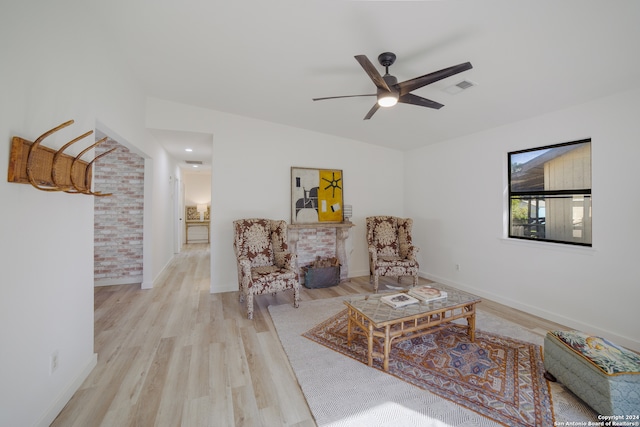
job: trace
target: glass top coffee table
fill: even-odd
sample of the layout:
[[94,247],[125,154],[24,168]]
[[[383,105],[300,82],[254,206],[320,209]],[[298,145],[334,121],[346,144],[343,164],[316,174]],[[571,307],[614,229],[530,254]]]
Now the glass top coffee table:
[[[466,319],[469,339],[475,341],[475,328],[476,306],[481,300],[478,296],[443,285],[434,282],[431,286],[447,292],[447,298],[433,301],[416,303],[399,308],[394,308],[381,301],[382,297],[393,293],[354,296],[344,301],[348,309],[348,342],[350,346],[354,334],[360,334],[366,337],[368,344],[368,365],[372,366],[374,356],[383,358],[383,370],[388,371],[389,367],[389,355],[392,343],[425,335],[447,326],[453,321],[459,319]],[[374,350],[374,340],[381,346],[382,352]]]

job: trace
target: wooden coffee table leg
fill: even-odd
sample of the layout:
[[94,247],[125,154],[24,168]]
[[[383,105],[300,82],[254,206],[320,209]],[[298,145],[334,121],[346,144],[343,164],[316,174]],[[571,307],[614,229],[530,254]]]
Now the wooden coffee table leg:
[[348,326],[347,331],[348,345],[350,346],[352,342],[352,330],[353,324],[352,320],[353,312],[351,308],[349,308],[348,311]]
[[371,322],[370,321],[369,325],[367,337],[368,343],[368,366],[372,368],[373,362],[373,326]]
[[389,368],[389,359],[391,343],[390,342],[390,325],[387,325],[385,328],[384,348],[383,351],[383,370],[388,372]]
[[469,337],[472,343],[473,342],[475,341],[475,319],[476,321],[475,312],[475,307],[471,306],[470,310],[472,310],[472,314],[467,317],[468,329]]

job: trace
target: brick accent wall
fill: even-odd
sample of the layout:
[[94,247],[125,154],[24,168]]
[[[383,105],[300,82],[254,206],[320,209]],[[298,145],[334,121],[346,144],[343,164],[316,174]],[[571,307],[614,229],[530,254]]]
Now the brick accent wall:
[[94,197],[94,285],[105,285],[142,283],[143,274],[143,217],[144,195],[144,159],[112,139],[108,140],[96,148],[95,154],[98,155],[112,148],[118,149],[98,160],[94,165],[93,178],[94,190],[114,194],[108,197]]
[[333,228],[310,228],[299,230],[299,239],[297,244],[298,266],[301,268],[312,263],[317,257],[326,258],[331,258],[336,256],[336,230]]

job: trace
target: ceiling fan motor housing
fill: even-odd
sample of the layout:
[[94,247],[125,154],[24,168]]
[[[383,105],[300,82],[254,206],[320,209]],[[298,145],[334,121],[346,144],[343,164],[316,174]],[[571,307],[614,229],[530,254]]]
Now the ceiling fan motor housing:
[[395,89],[393,86],[397,84],[397,78],[394,76],[389,74],[385,74],[383,77],[384,80],[392,91]]
[[398,97],[398,91],[396,87],[395,86],[397,83],[397,79],[396,77],[389,74],[385,74],[382,78],[383,78],[390,90],[388,93],[385,89],[378,88],[377,93],[379,99],[382,94],[382,96],[390,94],[397,99]]

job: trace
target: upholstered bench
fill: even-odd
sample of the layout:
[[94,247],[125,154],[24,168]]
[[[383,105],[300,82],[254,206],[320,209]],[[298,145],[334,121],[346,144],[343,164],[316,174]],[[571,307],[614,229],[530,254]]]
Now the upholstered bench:
[[575,330],[573,331],[555,331],[547,333],[544,340],[544,363],[548,379],[553,380],[557,379],[601,415],[623,415],[638,414],[640,407],[640,355],[618,346],[602,338],[592,336]]

